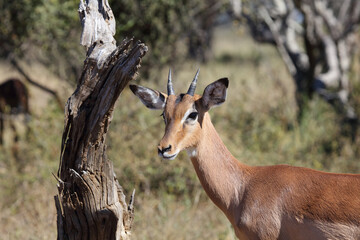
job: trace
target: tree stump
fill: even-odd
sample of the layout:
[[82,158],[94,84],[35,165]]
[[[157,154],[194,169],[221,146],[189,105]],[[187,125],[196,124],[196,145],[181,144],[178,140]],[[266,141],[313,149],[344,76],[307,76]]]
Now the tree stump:
[[57,176],[59,193],[54,197],[58,216],[57,221],[58,239],[129,239],[134,212],[133,205],[134,191],[128,205],[125,200],[125,195],[114,173],[112,162],[107,159],[105,142],[108,129],[111,121],[115,103],[125,86],[135,77],[140,65],[141,59],[147,51],[147,47],[141,43],[125,39],[117,48],[113,36],[115,32],[115,19],[107,0],[81,0],[79,8],[80,19],[83,27],[81,42],[87,49],[87,57],[84,63],[82,74],[78,81],[76,89],[66,103],[64,129],[62,140],[60,162]]

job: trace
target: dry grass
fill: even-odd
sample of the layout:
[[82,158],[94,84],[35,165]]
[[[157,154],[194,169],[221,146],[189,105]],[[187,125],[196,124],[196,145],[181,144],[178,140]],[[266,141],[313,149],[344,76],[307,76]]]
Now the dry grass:
[[[200,94],[206,85],[221,77],[229,77],[230,83],[227,102],[222,106],[211,111],[212,120],[223,140],[230,150],[240,161],[252,165],[265,165],[283,163],[310,167],[323,170],[342,172],[359,172],[360,166],[358,145],[342,135],[340,120],[331,107],[316,98],[312,101],[300,126],[295,120],[296,106],[294,100],[294,85],[273,47],[257,45],[235,28],[218,29],[216,34],[214,60],[205,65],[189,61],[173,65],[175,92],[185,91],[197,68],[201,68],[198,91]],[[128,193],[135,187],[137,191],[135,225],[132,239],[235,239],[233,232],[225,216],[208,199],[201,187],[191,164],[184,153],[174,161],[162,161],[157,157],[156,146],[162,135],[163,125],[159,112],[146,109],[130,91],[126,90],[121,95],[115,111],[108,138],[108,156],[113,162],[120,182]],[[28,141],[22,136],[18,149],[19,153],[18,157],[13,156],[11,142],[0,148],[0,239],[54,239],[56,235],[56,218],[53,197],[56,192],[56,182],[50,173],[57,171],[61,136],[63,125],[63,114],[51,101],[35,115],[31,124],[32,133]],[[142,79],[141,74],[136,82],[154,88],[164,91],[168,66],[150,73],[149,79]],[[35,99],[33,104],[32,108],[38,107]],[[39,96],[32,94],[32,99]]]
[[135,222],[135,226],[133,234],[133,239],[210,239],[208,240],[222,239],[226,240],[235,239],[231,226],[224,215],[216,208],[212,202],[206,200],[197,203],[192,201],[188,202],[175,201],[174,199],[160,199],[150,195],[147,199],[142,199]]

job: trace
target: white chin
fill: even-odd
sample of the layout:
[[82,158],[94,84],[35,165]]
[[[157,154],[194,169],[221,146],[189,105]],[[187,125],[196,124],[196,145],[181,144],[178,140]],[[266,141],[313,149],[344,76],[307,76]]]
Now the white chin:
[[163,155],[159,156],[166,160],[174,160],[177,156],[179,154],[176,154],[172,155]]

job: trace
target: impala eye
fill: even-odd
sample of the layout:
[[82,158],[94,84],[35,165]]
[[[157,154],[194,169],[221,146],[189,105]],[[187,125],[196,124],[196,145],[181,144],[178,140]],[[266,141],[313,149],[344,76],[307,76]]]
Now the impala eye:
[[198,112],[193,112],[189,114],[187,118],[187,120],[196,120],[198,115]]

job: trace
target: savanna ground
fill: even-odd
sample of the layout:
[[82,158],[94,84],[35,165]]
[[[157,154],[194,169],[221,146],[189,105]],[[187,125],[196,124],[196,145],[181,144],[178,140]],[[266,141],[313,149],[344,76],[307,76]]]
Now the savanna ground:
[[[179,63],[173,66],[173,81],[176,92],[185,92],[197,68],[201,68],[197,92],[201,93],[206,85],[221,77],[228,77],[230,81],[227,102],[220,107],[211,110],[212,121],[226,145],[238,160],[250,165],[288,164],[335,172],[360,173],[360,135],[354,143],[348,136],[349,131],[331,106],[316,97],[310,102],[300,125],[296,120],[296,104],[294,100],[294,85],[275,49],[270,46],[256,44],[241,30],[235,26],[217,29],[216,34],[213,60],[205,65],[190,61]],[[149,111],[127,88],[119,98],[108,136],[108,156],[114,163],[119,181],[129,195],[134,187],[137,191],[135,203],[135,220],[132,239],[235,239],[233,231],[225,216],[211,203],[202,189],[191,164],[186,155],[182,153],[175,161],[166,161],[158,159],[156,146],[163,133],[163,122],[158,111]],[[53,197],[57,192],[55,179],[52,174],[56,174],[59,162],[61,137],[63,128],[63,113],[51,98],[29,86],[33,116],[30,123],[31,133],[27,140],[23,134],[16,149],[12,144],[10,131],[6,131],[6,143],[0,150],[0,239],[56,239],[56,214]],[[54,88],[61,90],[64,101],[73,90],[68,86],[59,84],[51,74],[47,74],[45,68],[32,63],[27,66],[33,77]],[[168,66],[149,72],[149,79],[143,79],[140,68],[140,74],[134,83],[165,91]],[[353,83],[353,100],[358,112],[360,104],[359,58],[353,63],[353,73],[350,77]],[[1,81],[15,74],[11,69],[3,64],[0,68]]]

